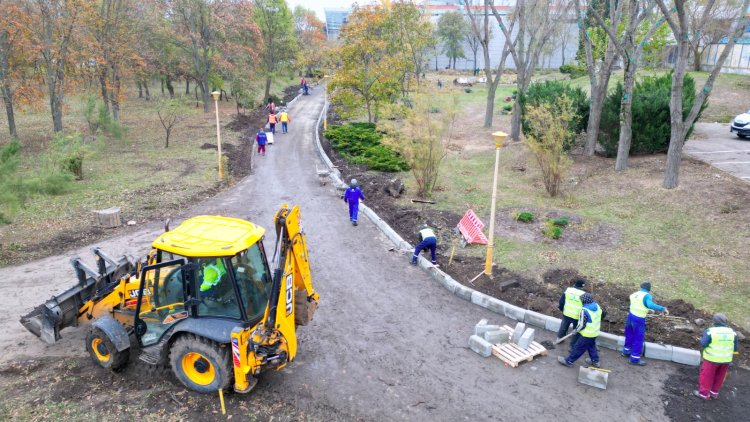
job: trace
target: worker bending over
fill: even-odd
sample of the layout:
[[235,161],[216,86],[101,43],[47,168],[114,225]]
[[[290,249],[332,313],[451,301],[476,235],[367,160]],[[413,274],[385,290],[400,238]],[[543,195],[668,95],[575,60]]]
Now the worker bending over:
[[420,254],[424,249],[429,249],[431,253],[431,262],[433,265],[437,265],[436,258],[436,253],[437,239],[433,230],[428,225],[424,224],[420,227],[419,236],[420,243],[416,247],[411,262],[412,265],[417,265],[417,261]]
[[[559,310],[563,312],[562,322],[557,334],[558,339],[564,337],[567,333],[570,325],[572,324],[574,328],[578,326],[582,307],[581,296],[586,293],[583,289],[586,281],[580,278],[575,280],[573,287],[568,287],[563,293],[559,301]],[[580,334],[576,332],[571,341],[569,350],[573,350],[574,345]]]
[[738,346],[738,339],[734,330],[728,327],[727,317],[722,314],[715,314],[713,318],[714,326],[705,330],[700,341],[703,359],[701,364],[699,380],[699,390],[694,390],[694,395],[704,400],[717,399],[726,377],[728,368],[733,358],[733,354],[737,354]]
[[594,367],[600,367],[598,352],[596,346],[596,340],[600,333],[601,321],[606,316],[606,312],[594,300],[591,294],[585,293],[581,296],[582,308],[577,329],[580,337],[574,344],[571,353],[566,357],[558,356],[558,362],[565,366],[572,367],[573,363],[578,359],[587,351],[589,355],[589,364]]
[[640,286],[640,290],[630,295],[630,307],[625,326],[625,342],[622,355],[630,358],[630,364],[643,366],[647,364],[641,360],[646,328],[646,319],[649,309],[659,312],[663,312],[668,315],[668,309],[653,302],[650,292],[651,288],[651,282],[645,281]]

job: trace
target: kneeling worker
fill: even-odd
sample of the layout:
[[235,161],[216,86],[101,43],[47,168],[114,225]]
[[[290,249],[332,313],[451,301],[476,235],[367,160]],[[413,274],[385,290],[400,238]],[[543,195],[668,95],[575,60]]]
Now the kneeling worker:
[[428,225],[424,224],[420,227],[419,236],[420,243],[416,247],[411,262],[412,265],[417,265],[417,261],[420,254],[424,249],[430,249],[431,255],[431,262],[433,265],[437,265],[436,258],[436,251],[437,239],[432,229]]

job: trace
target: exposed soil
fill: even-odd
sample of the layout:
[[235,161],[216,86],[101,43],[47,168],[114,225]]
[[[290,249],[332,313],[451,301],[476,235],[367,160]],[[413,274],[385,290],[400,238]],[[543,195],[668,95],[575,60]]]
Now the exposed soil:
[[665,382],[665,394],[660,397],[665,403],[666,414],[674,421],[688,421],[692,420],[711,421],[735,421],[746,420],[750,411],[750,400],[746,399],[750,391],[750,374],[748,369],[732,365],[729,370],[728,377],[723,386],[718,399],[713,399],[707,402],[694,396],[693,392],[697,387],[699,368],[687,367],[679,367],[676,373],[672,374]]
[[[460,214],[438,210],[417,204],[405,205],[397,202],[385,191],[385,187],[394,176],[386,173],[370,171],[363,166],[350,164],[332,150],[328,141],[321,136],[323,147],[346,181],[356,177],[367,198],[365,202],[406,240],[413,244],[417,243],[417,227],[425,222],[435,228],[438,239],[438,262],[443,270],[463,284],[486,294],[534,311],[559,317],[558,303],[561,293],[580,275],[576,269],[559,268],[545,273],[542,280],[536,280],[503,268],[497,268],[493,273],[493,280],[482,277],[470,282],[484,267],[484,259],[463,255],[458,247],[450,267],[448,261],[454,229],[461,218]],[[658,288],[653,291],[657,303],[668,307],[671,316],[656,316],[649,319],[646,341],[697,349],[703,330],[711,325],[712,316],[681,300],[668,301],[660,300]],[[546,219],[559,217],[564,214],[558,210],[538,210],[510,208],[499,210],[496,222],[496,234],[532,242],[543,242],[550,241],[541,231]],[[617,245],[621,236],[618,230],[601,223],[591,223],[576,215],[564,212],[571,219],[562,237],[556,241],[564,247],[579,249],[604,249]],[[608,312],[602,330],[619,335],[624,334],[624,325],[628,311],[630,290],[616,285],[607,285],[603,281],[589,280],[588,290]],[[513,218],[514,211],[533,211],[537,217],[533,223],[520,223]],[[746,362],[749,357],[750,345],[743,340],[740,352],[741,359]],[[518,279],[519,285],[500,291],[499,283]],[[556,258],[550,255],[549,262],[556,263]],[[336,115],[329,115],[335,121]]]
[[[168,369],[158,369],[145,365],[131,364],[123,372],[116,374],[93,365],[88,358],[69,358],[64,360],[48,358],[14,362],[0,367],[0,420],[79,420],[98,414],[100,419],[106,419],[117,413],[117,420],[130,420],[139,418],[175,421],[181,420],[200,421],[210,421],[225,419],[261,421],[278,420],[346,420],[345,415],[334,409],[304,411],[298,408],[293,397],[280,393],[261,377],[256,388],[251,394],[241,395],[229,391],[224,394],[227,415],[223,417],[218,396],[193,393],[183,387]],[[45,379],[39,383],[40,376]]]

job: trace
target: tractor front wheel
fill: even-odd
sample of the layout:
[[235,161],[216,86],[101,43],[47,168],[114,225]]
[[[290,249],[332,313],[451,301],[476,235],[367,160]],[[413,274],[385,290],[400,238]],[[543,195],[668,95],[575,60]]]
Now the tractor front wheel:
[[127,365],[129,358],[129,348],[119,352],[103,330],[95,327],[88,334],[86,340],[86,348],[93,361],[98,365],[116,372],[120,371]]
[[220,389],[223,390],[229,387],[233,377],[233,368],[229,349],[207,339],[192,335],[186,335],[176,340],[170,351],[170,363],[174,374],[188,389],[203,393],[213,393]]

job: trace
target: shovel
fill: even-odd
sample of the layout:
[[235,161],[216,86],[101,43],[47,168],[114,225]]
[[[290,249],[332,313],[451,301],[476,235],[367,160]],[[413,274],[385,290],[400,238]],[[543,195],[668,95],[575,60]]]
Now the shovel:
[[554,344],[558,344],[562,342],[568,338],[578,333],[578,332],[577,328],[570,333],[558,339],[554,342]]

